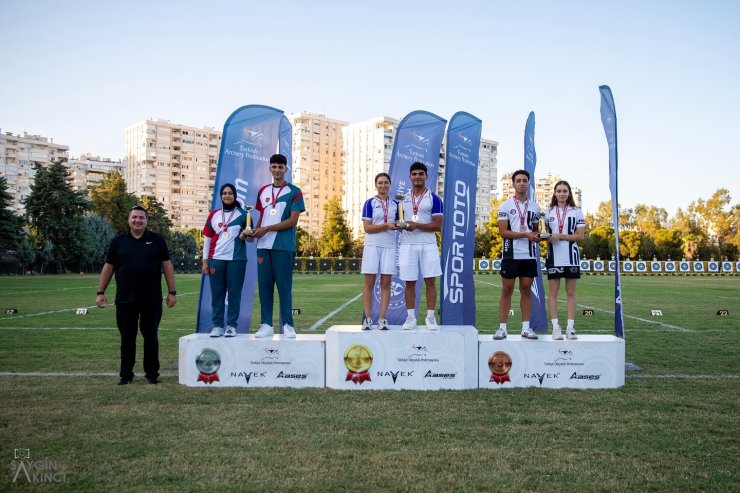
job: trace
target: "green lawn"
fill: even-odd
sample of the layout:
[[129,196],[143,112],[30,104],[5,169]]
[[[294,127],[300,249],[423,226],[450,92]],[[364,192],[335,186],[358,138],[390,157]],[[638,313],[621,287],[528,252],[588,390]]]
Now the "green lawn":
[[[0,315],[0,451],[8,466],[0,472],[1,490],[158,491],[450,491],[740,491],[740,399],[737,387],[740,380],[740,277],[623,277],[627,360],[643,368],[642,372],[629,372],[623,389],[594,391],[529,389],[422,392],[345,392],[326,389],[196,389],[180,386],[176,381],[177,339],[193,331],[200,276],[178,275],[178,307],[165,310],[160,335],[163,384],[150,387],[140,376],[133,385],[117,387],[118,342],[113,308],[91,309],[87,315],[74,315],[75,307],[92,307],[98,279],[94,276],[0,277],[0,308],[17,307],[18,315]],[[294,305],[303,311],[296,319],[298,333],[305,332],[329,313],[358,296],[362,288],[360,275],[296,275]],[[613,277],[593,275],[579,281],[577,328],[580,333],[613,333]],[[29,449],[32,461],[48,461],[65,474],[63,484],[28,484],[23,474],[12,484],[14,449]],[[476,279],[479,332],[490,333],[496,328],[500,280],[496,275],[477,275]],[[314,330],[319,334],[334,324],[359,324],[362,298],[358,298]],[[30,372],[62,372],[69,376],[37,376]],[[517,296],[510,325],[518,328]],[[593,318],[580,315],[585,307],[595,310]],[[717,309],[729,309],[730,317],[717,317]],[[663,317],[651,317],[651,309],[662,309]],[[141,374],[141,353],[135,370]]]

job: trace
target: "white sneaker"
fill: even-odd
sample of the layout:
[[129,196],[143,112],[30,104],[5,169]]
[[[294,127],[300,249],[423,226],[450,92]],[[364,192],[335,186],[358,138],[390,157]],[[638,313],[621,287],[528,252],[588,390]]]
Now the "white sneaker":
[[272,337],[274,334],[274,330],[272,326],[263,323],[253,337],[258,338],[263,338]]
[[501,340],[506,338],[507,336],[507,330],[501,327],[500,327],[493,336],[494,341],[495,340]]
[[286,323],[283,327],[283,336],[287,338],[296,338],[296,333],[294,327],[291,326]]
[[417,323],[416,317],[412,316],[408,316],[406,320],[402,326],[402,330],[415,330],[416,326],[416,321]]
[[387,319],[379,319],[378,322],[378,329],[381,330],[389,330],[388,322]]
[[214,338],[223,336],[224,334],[224,328],[220,327],[213,327],[211,332],[210,333],[210,337]]
[[370,318],[365,318],[364,320],[363,318],[362,329],[363,330],[372,330],[372,319]]
[[236,330],[236,328],[231,326],[227,326],[226,329],[225,333],[225,337],[229,338],[230,337],[235,337],[237,333]]
[[538,338],[537,334],[534,333],[531,328],[527,328],[526,330],[524,329],[522,330],[521,335],[522,338],[533,340],[537,340]]
[[425,320],[427,330],[432,331],[437,331],[439,330],[439,326],[438,326],[436,321],[434,315],[428,315]]
[[576,332],[574,327],[568,327],[566,330],[566,336],[568,340],[574,340],[578,339]]
[[564,339],[561,328],[560,326],[554,326],[552,332],[552,340],[562,340]]

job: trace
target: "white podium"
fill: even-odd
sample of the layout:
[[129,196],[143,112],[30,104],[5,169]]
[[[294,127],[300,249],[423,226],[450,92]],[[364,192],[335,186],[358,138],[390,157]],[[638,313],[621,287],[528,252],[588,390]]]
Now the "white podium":
[[345,390],[360,390],[399,389],[416,390],[464,389],[477,388],[478,331],[472,326],[440,326],[439,332],[430,332],[420,325],[415,332],[401,331],[399,326],[393,326],[387,331],[372,330],[363,331],[359,325],[331,326],[326,333],[326,385],[331,388]]
[[257,339],[252,335],[238,335],[232,338],[210,338],[208,334],[193,334],[179,338],[179,383],[190,387],[325,387],[325,344],[323,335],[299,335],[293,340],[277,335],[270,339]]
[[551,335],[547,334],[534,341],[523,339],[518,335],[510,335],[502,341],[493,340],[492,335],[479,336],[479,387],[494,389],[517,387],[575,388],[615,388],[623,386],[625,382],[625,347],[623,339],[608,335],[579,335],[577,340],[552,340]]

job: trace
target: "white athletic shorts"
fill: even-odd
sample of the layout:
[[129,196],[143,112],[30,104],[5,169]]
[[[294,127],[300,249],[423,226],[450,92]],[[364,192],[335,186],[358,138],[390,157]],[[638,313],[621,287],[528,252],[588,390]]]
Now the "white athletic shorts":
[[423,278],[428,278],[441,276],[442,272],[439,254],[436,244],[401,244],[399,252],[399,277],[405,281],[417,281],[420,273]]
[[379,246],[370,245],[364,247],[361,268],[361,274],[384,274],[395,275],[397,271],[396,266],[396,249]]

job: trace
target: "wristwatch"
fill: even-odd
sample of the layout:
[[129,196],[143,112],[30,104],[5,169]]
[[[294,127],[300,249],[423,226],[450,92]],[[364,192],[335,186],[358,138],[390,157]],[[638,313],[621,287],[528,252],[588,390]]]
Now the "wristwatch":
[[97,291],[97,293],[96,293],[99,297],[99,295],[103,295],[106,293],[103,291]]
[[176,296],[177,294],[178,293],[174,290],[170,291],[169,290],[169,294],[173,296]]

